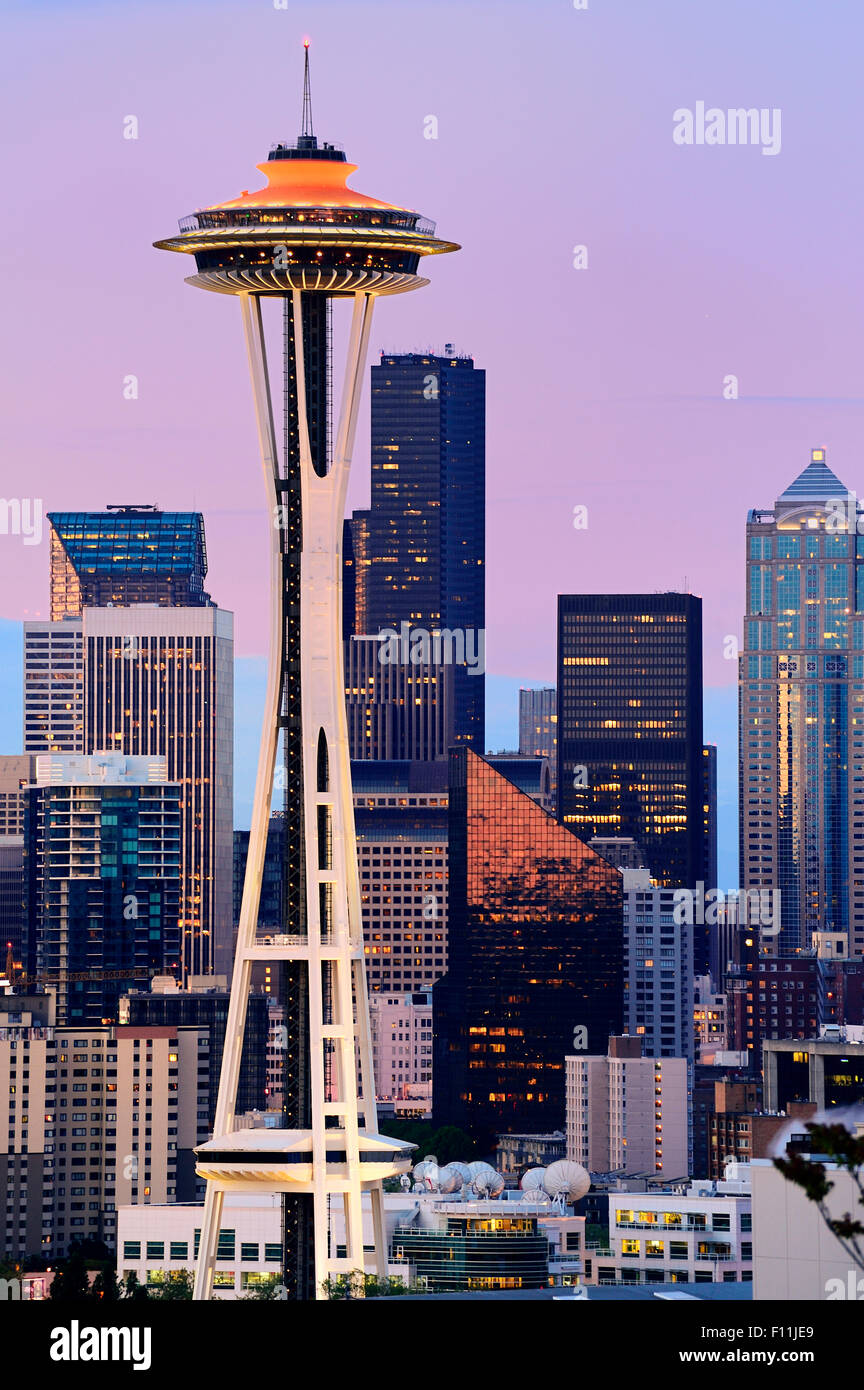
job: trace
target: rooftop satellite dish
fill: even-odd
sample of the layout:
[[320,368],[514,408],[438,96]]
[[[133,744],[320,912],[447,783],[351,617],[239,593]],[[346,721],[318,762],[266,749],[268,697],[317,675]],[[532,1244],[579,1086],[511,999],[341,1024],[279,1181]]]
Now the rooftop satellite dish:
[[546,1192],[541,1188],[524,1190],[521,1194],[519,1202],[536,1207],[544,1206],[548,1206],[552,1200]]
[[545,1170],[544,1189],[551,1198],[557,1199],[563,1204],[574,1204],[589,1191],[591,1183],[590,1175],[581,1165],[570,1160],[563,1159],[555,1162]]
[[543,1187],[546,1169],[542,1167],[536,1167],[527,1170],[523,1175],[520,1181],[520,1188],[524,1191],[536,1190]]
[[458,1171],[458,1165],[449,1164],[439,1169],[439,1189],[442,1194],[448,1194],[460,1190],[464,1182],[462,1173]]

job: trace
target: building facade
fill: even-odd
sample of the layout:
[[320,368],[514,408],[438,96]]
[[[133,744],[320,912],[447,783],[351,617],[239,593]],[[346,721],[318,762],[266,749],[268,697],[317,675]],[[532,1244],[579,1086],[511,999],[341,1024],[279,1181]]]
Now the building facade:
[[[164,977],[154,980],[149,990],[140,986],[124,995],[120,1002],[120,1022],[134,1027],[189,1028],[206,1031],[209,1042],[209,1087],[206,1101],[210,1128],[214,1123],[218,1083],[227,1026],[230,997],[225,978],[209,976],[188,978],[186,989],[175,980]],[[244,1035],[244,1053],[238,1089],[238,1106],[243,1112],[264,1109],[268,1104],[269,1001],[261,993],[250,996]],[[284,1057],[285,1039],[280,1036],[281,1052]],[[199,1086],[199,1097],[204,1095]]]
[[[444,629],[471,635],[476,650],[481,632],[485,642],[485,372],[475,367],[473,358],[452,352],[447,344],[444,355],[413,353],[386,355],[371,370],[371,505],[353,519],[357,635],[375,635],[386,629],[400,630],[402,622],[428,633]],[[472,674],[464,661],[454,665],[454,739],[481,750],[484,746],[485,682],[483,671]]]
[[523,755],[546,758],[549,762],[554,793],[557,768],[557,692],[552,686],[539,689],[522,688],[519,692],[519,752]]
[[608,1054],[566,1057],[567,1112],[566,1117],[567,1156],[590,1172],[663,1175],[670,1179],[686,1177],[691,1169],[688,1148],[688,1066],[683,1058],[656,1058],[641,1056],[641,1040],[630,1036],[610,1037]]
[[394,1101],[420,1097],[431,1090],[432,1074],[432,994],[427,991],[393,996],[375,993],[370,998],[370,1015],[377,1100]]
[[5,1210],[5,1234],[0,1244],[0,1254],[8,1258],[65,1256],[72,1242],[89,1238],[116,1246],[116,1211],[124,1203],[146,1204],[195,1198],[193,1147],[208,1134],[209,1042],[206,1029],[155,1027],[62,1028],[33,1021],[32,1015],[0,1011],[0,1211]]
[[446,762],[352,762],[351,768],[367,977],[370,994],[391,996],[428,991],[448,968],[448,771]]
[[199,512],[163,512],[154,506],[109,506],[104,512],[56,512],[48,514],[50,554],[50,609],[52,621],[81,616],[84,608],[144,604],[177,607],[210,605],[210,597],[203,588],[207,564],[203,517]]
[[859,519],[864,507],[827,466],[824,449],[813,449],[808,466],[778,498],[773,508],[750,510],[747,521],[747,602],[739,673],[740,733],[739,830],[740,886],[773,887],[781,892],[782,932],[767,944],[776,955],[809,948],[814,931],[839,931],[848,935],[850,956],[864,951],[864,834],[864,556]]
[[[346,709],[351,760],[386,760],[399,759],[422,760],[445,759],[449,748],[455,740],[455,666],[440,661],[380,660],[390,655],[388,645],[376,636],[353,636],[345,642]],[[403,654],[397,643],[396,657]]]
[[563,1126],[565,1108],[564,1057],[572,1051],[575,1029],[582,1029],[590,1051],[604,1050],[609,1034],[619,1032],[622,1009],[622,891],[620,874],[486,761],[467,749],[451,752],[449,801],[450,849],[449,970],[435,988],[434,1106],[436,1122],[457,1124],[480,1135],[550,1131]]
[[646,1057],[683,1057],[692,1064],[695,1059],[693,1016],[694,999],[693,924],[674,922],[674,890],[656,888],[646,870],[621,870],[624,891],[625,965],[625,999],[627,1032],[643,1039],[643,1050]]
[[848,1028],[825,1031],[837,1033],[834,1037],[811,1037],[803,1042],[790,1039],[767,1040],[763,1048],[764,1096],[766,1110],[787,1110],[793,1103],[812,1102],[821,1111],[861,1105],[864,1101],[864,1029]]
[[662,887],[693,886],[699,881],[706,863],[702,721],[702,600],[689,594],[561,595],[558,602],[558,818],[582,838],[629,836],[636,839],[644,850],[651,875]]
[[730,1165],[722,1182],[695,1182],[682,1192],[625,1194],[618,1191],[610,1201],[609,1249],[587,1249],[592,1262],[592,1274],[588,1282],[638,1284],[752,1282],[754,1249],[753,1214],[747,1165]]
[[24,681],[23,704],[24,716],[23,747],[28,753],[80,753],[85,751],[83,625],[81,618],[69,618],[56,621],[30,621],[23,624],[24,648]]
[[168,780],[181,787],[181,884],[180,917],[182,974],[230,973],[232,940],[233,786],[233,615],[212,606],[181,608],[143,606],[84,609],[85,678],[84,745],[92,750],[108,749],[133,757],[165,757]]
[[119,996],[139,979],[180,970],[180,787],[167,781],[165,758],[127,758],[117,752],[92,755],[38,755],[35,784],[27,791],[24,855],[25,917],[24,963],[27,976],[57,991],[57,1022],[63,1026],[117,1022]]

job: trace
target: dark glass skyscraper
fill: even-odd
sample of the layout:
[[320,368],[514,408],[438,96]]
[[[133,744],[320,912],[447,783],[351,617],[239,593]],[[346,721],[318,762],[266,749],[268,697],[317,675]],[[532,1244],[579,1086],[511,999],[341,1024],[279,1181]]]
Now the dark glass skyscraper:
[[55,512],[50,514],[51,620],[80,615],[83,608],[146,603],[172,607],[207,606],[212,602],[203,587],[207,566],[203,518],[200,512],[163,512],[152,506],[110,506],[103,512]]
[[[408,623],[411,629],[455,631],[464,634],[465,647],[477,653],[479,642],[485,643],[485,373],[467,356],[410,353],[384,356],[371,371],[371,507],[353,517],[357,635],[375,634]],[[482,750],[485,712],[483,665],[456,664],[454,739]]]
[[558,601],[558,817],[582,837],[632,836],[643,847],[651,874],[663,887],[690,886],[700,881],[706,863],[702,721],[702,662],[701,599],[688,594],[562,595]]
[[563,1127],[565,1112],[565,1056],[574,1050],[574,1029],[587,1029],[583,1041],[589,1053],[605,1052],[609,1035],[620,1032],[623,1006],[623,914],[621,874],[469,748],[454,750],[450,758],[449,821],[449,971],[434,987],[435,1048],[433,1073],[435,1123],[460,1125],[487,1142],[495,1133],[546,1132]]

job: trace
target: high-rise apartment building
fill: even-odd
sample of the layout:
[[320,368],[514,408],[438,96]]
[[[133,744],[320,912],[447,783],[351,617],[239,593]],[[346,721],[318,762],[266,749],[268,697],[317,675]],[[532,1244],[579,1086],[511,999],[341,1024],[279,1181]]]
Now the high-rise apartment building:
[[352,519],[356,634],[373,635],[408,624],[411,630],[456,632],[461,635],[461,659],[454,660],[455,690],[454,739],[482,750],[485,718],[484,669],[476,660],[479,651],[485,652],[485,371],[475,368],[473,358],[456,353],[447,345],[443,356],[426,353],[382,354],[381,363],[371,369],[371,505]]
[[563,1125],[565,1107],[564,1056],[573,1050],[574,1037],[583,1037],[589,1051],[605,1050],[609,1034],[620,1032],[622,1009],[622,891],[621,874],[486,761],[467,748],[451,752],[449,803],[449,970],[433,991],[435,1021],[434,1104],[436,1123],[452,1123],[484,1136],[509,1132],[545,1133]]
[[96,1239],[113,1248],[116,1242],[116,1210],[121,1204],[195,1200],[194,1147],[208,1132],[209,1042],[206,1029],[182,1027],[59,1027],[17,1006],[17,996],[0,996],[0,1211],[5,1217],[5,1229],[0,1234],[0,1255],[16,1259],[28,1255],[63,1257],[74,1240]]
[[144,603],[175,607],[210,605],[211,601],[203,587],[207,566],[203,518],[199,512],[162,512],[155,506],[110,506],[103,512],[57,512],[48,514],[50,550],[50,611],[52,620],[81,616],[84,607],[125,606]]
[[700,880],[706,860],[703,785],[701,599],[685,593],[561,595],[558,601],[558,818],[580,836],[632,836],[644,850],[652,877],[663,887],[692,886]]
[[780,955],[809,947],[814,931],[846,932],[851,956],[864,954],[864,553],[859,532],[864,531],[864,507],[827,466],[824,449],[812,449],[810,463],[779,497],[773,508],[750,510],[747,521],[747,596],[743,651],[739,661],[740,729],[740,886],[780,889],[782,930],[765,944]]
[[88,755],[38,755],[35,784],[27,791],[24,856],[26,907],[25,967],[28,975],[57,990],[57,1022],[65,1026],[117,1022],[119,996],[138,979],[179,971],[180,788],[166,779],[166,758],[127,758],[117,753]]
[[183,976],[213,973],[230,974],[232,937],[233,809],[233,615],[212,606],[184,608],[136,606],[85,609],[83,622],[85,677],[84,738],[88,750],[110,749],[132,757],[165,757],[168,780],[181,786],[181,873],[180,894],[181,965]]
[[[209,1090],[207,1102],[210,1127],[214,1124],[218,1081],[227,1025],[230,995],[224,977],[205,976],[189,977],[186,988],[182,988],[176,980],[165,977],[153,981],[149,988],[146,982],[129,991],[120,1001],[119,1022],[134,1026],[205,1029],[209,1040]],[[244,1037],[244,1054],[238,1090],[238,1103],[241,1113],[265,1108],[267,1101],[267,1058],[270,1001],[262,994],[252,994],[250,998]],[[203,1197],[203,1183],[199,1190]]]
[[692,1064],[695,1059],[693,1015],[694,1005],[693,924],[674,922],[674,890],[654,887],[646,870],[626,870],[622,871],[624,894],[625,961],[625,1019],[628,1033],[641,1039],[645,1057],[683,1057]]
[[686,1177],[690,1171],[688,1149],[688,1068],[685,1058],[654,1058],[642,1056],[641,1039],[630,1036],[614,1036],[609,1039],[608,1053],[601,1055],[571,1055],[566,1058],[567,1111],[566,1119],[567,1157],[594,1173],[662,1174],[669,1178]]

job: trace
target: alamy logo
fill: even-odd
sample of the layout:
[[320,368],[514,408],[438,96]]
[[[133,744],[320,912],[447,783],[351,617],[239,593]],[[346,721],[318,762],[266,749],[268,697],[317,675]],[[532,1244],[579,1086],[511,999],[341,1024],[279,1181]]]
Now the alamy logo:
[[43,515],[41,498],[12,498],[0,500],[0,535],[12,535],[22,537],[24,545],[38,545],[42,539],[42,529]]
[[781,890],[765,888],[723,891],[719,889],[709,889],[706,893],[704,883],[699,881],[694,890],[674,889],[673,921],[677,925],[716,925],[720,915],[725,913],[725,922],[732,924],[761,926],[763,936],[776,936],[781,930]]
[[864,1301],[864,1277],[859,1277],[858,1271],[850,1269],[847,1273],[847,1277],[845,1281],[841,1278],[832,1278],[827,1280],[825,1284],[826,1300],[831,1301]]
[[826,514],[824,525],[826,532],[837,534],[864,534],[864,510],[859,514],[856,493],[850,493],[846,496],[827,499],[825,504]]
[[439,664],[467,666],[469,676],[485,673],[485,629],[437,629],[430,631],[421,627],[412,628],[409,623],[403,621],[398,632],[392,628],[382,629],[377,635],[380,645],[377,659],[382,665],[397,664]]
[[695,110],[680,108],[673,112],[673,141],[679,145],[748,145],[761,146],[763,155],[777,155],[781,149],[781,108],[739,108],[724,110],[717,108],[706,108],[705,101],[696,102]]
[[151,1353],[152,1329],[145,1327],[81,1327],[77,1320],[72,1320],[70,1327],[55,1327],[51,1333],[50,1358],[54,1361],[132,1361],[134,1371],[151,1369]]

